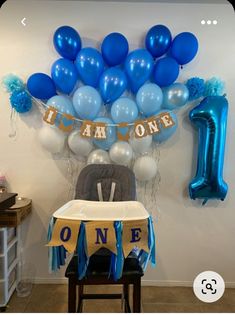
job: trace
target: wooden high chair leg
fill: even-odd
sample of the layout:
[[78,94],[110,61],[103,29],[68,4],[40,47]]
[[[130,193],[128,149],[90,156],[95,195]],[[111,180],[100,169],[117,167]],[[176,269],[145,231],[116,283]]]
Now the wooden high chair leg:
[[141,278],[139,277],[138,276],[133,284],[133,312],[136,313],[140,313],[141,311]]
[[82,313],[83,303],[83,296],[84,286],[82,285],[78,285],[78,307],[77,311],[78,313]]
[[76,311],[76,279],[73,277],[69,277],[68,282],[68,312],[71,313],[75,313]]

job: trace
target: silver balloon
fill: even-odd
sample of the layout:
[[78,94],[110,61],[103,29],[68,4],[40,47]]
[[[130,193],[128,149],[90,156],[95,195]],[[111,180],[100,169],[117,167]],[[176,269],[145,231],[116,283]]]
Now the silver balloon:
[[138,179],[140,181],[146,181],[150,180],[156,176],[157,170],[157,164],[155,160],[152,157],[148,156],[142,156],[138,158],[137,158],[134,164],[133,169],[136,179]]
[[53,154],[57,154],[62,152],[65,148],[65,144],[66,134],[58,128],[52,126],[48,124],[44,124],[42,128],[38,131],[38,139],[42,146],[48,151]]
[[87,161],[87,164],[110,164],[111,162],[109,156],[109,155],[105,150],[99,149],[97,149],[93,151],[89,154]]
[[122,141],[118,141],[112,145],[109,152],[111,160],[118,164],[124,165],[128,165],[132,158],[133,152],[131,147],[129,143],[127,142]]
[[85,157],[89,155],[93,148],[93,144],[91,140],[85,138],[80,136],[80,130],[73,130],[69,135],[68,139],[68,143],[69,147],[74,154],[76,155]]
[[145,153],[149,151],[151,147],[152,141],[152,135],[148,135],[144,137],[140,138],[136,138],[134,134],[135,133],[131,133],[130,137],[129,142],[134,152],[142,154],[143,153]]
[[171,85],[170,86],[163,89],[163,103],[162,107],[168,109],[172,110],[183,106],[187,103],[189,96],[189,92],[187,86],[181,83],[175,83]]

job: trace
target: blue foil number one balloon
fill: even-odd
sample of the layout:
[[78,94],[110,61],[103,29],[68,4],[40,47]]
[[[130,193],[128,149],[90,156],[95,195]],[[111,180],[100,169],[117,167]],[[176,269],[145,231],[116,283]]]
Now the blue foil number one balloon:
[[195,178],[192,181],[189,186],[190,197],[193,199],[199,198],[204,199],[203,205],[210,199],[217,199],[224,200],[227,194],[228,186],[223,179],[223,172],[224,154],[226,135],[228,104],[227,99],[223,96],[210,96],[202,100],[202,102],[191,111],[189,115],[190,119],[199,129],[199,140],[198,155],[197,170]]

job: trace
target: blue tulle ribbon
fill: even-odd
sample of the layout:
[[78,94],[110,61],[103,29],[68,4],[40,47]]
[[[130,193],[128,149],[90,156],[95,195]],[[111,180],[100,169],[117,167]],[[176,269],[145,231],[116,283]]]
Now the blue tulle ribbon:
[[122,274],[123,266],[124,262],[124,258],[122,246],[122,232],[123,226],[121,221],[115,221],[114,224],[115,233],[116,237],[116,246],[117,254],[112,253],[111,255],[110,268],[109,277],[112,277],[116,281],[121,278]]
[[87,252],[87,243],[86,238],[85,223],[83,222],[81,222],[77,244],[78,263],[78,278],[81,279],[86,275],[87,268],[89,263],[89,258]]
[[[48,261],[49,271],[50,273],[53,272],[57,271],[61,266],[65,265],[67,253],[66,249],[62,246],[49,246],[48,249]],[[47,236],[47,242],[49,243],[51,239],[54,226],[55,222],[56,221],[54,217],[52,217],[49,223],[48,231]]]
[[153,225],[153,221],[151,216],[149,216],[148,221],[148,245],[149,251],[148,253],[141,249],[138,255],[138,258],[143,271],[145,271],[147,267],[149,261],[151,262],[152,266],[156,266],[156,249],[154,229]]

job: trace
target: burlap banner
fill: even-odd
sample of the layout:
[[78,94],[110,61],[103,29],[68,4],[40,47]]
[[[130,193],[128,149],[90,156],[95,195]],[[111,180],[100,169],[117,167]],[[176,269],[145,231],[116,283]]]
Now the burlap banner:
[[80,226],[81,222],[77,220],[73,220],[57,219],[53,228],[52,236],[51,241],[46,245],[49,246],[58,246],[62,245],[66,248],[69,253],[73,253],[74,252],[76,248],[79,231]]
[[86,223],[86,233],[87,245],[88,255],[89,257],[102,247],[104,247],[116,254],[116,239],[115,230],[113,224],[113,222],[108,221],[96,222],[90,222]]
[[[101,248],[103,247],[108,249],[117,255],[116,243],[117,243],[115,230],[113,221],[94,221],[85,223],[86,237],[87,249],[89,257]],[[148,218],[143,220],[129,221],[123,221],[122,241],[123,253],[126,258],[133,248],[137,247],[147,252],[149,251],[148,244]],[[57,219],[53,228],[51,241],[46,245],[51,246],[58,246],[62,245],[71,253],[75,251],[79,235],[80,221],[74,220]]]
[[157,115],[141,120],[137,120],[133,123],[117,123],[109,124],[101,122],[95,122],[87,120],[82,120],[72,116],[64,113],[60,113],[53,107],[49,106],[46,111],[43,118],[44,121],[51,125],[55,124],[56,120],[59,120],[59,124],[58,128],[66,132],[70,132],[73,128],[76,120],[81,122],[80,133],[81,136],[87,138],[93,138],[97,140],[102,140],[107,139],[107,127],[110,126],[117,127],[116,133],[119,140],[124,141],[128,141],[130,134],[129,135],[131,125],[134,125],[134,132],[135,138],[140,138],[145,137],[148,135],[153,135],[160,132],[162,128],[170,128],[174,126],[175,122],[169,111],[163,112]]
[[148,244],[148,219],[143,219],[145,220],[128,221],[124,221],[123,224],[123,234],[122,238],[123,248],[124,257],[127,257],[131,251],[134,247],[137,247],[146,251],[147,252],[149,251]]

